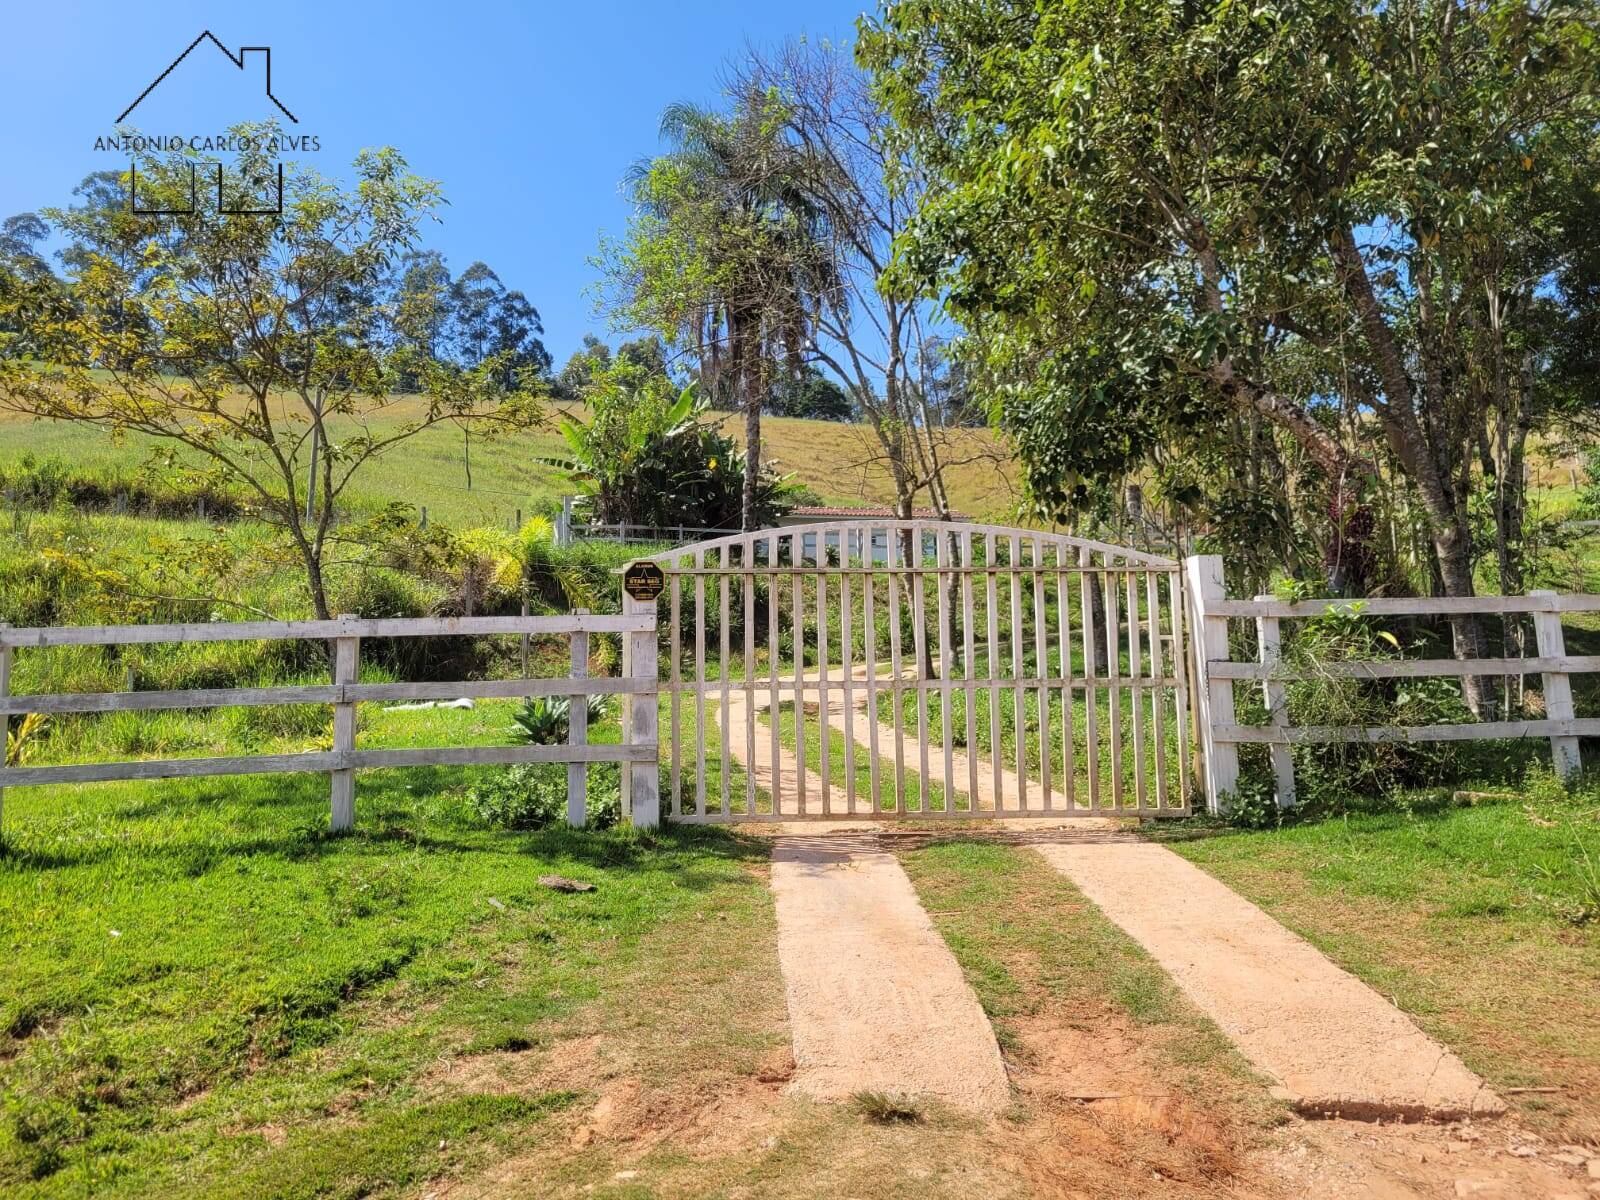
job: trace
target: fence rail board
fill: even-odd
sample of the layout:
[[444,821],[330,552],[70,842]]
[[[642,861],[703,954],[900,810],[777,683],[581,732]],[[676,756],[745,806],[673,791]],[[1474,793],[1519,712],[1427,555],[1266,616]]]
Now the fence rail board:
[[0,645],[18,648],[35,648],[74,645],[121,645],[172,642],[186,643],[267,640],[331,640],[341,636],[368,638],[403,638],[437,636],[543,635],[560,636],[581,632],[634,633],[654,630],[654,620],[649,614],[624,615],[362,619],[318,621],[207,622],[184,624],[100,626],[16,627],[0,629]]
[[[1570,675],[1600,672],[1600,655],[1566,655],[1559,614],[1600,612],[1600,595],[1565,595],[1537,591],[1527,595],[1438,598],[1323,599],[1288,602],[1262,596],[1250,601],[1224,598],[1221,557],[1196,556],[1186,560],[1190,576],[1207,580],[1192,592],[1195,626],[1204,640],[1199,664],[1209,807],[1218,812],[1237,783],[1237,745],[1264,744],[1271,748],[1280,804],[1294,801],[1292,745],[1335,743],[1425,743],[1537,737],[1549,738],[1556,770],[1565,779],[1580,770],[1579,737],[1600,737],[1600,719],[1574,717]],[[1542,719],[1492,720],[1418,726],[1294,726],[1288,710],[1284,684],[1306,679],[1369,680],[1531,675],[1542,678],[1546,716]],[[1334,611],[1354,612],[1362,616],[1419,617],[1529,614],[1538,637],[1536,657],[1385,659],[1321,663],[1300,667],[1279,657],[1279,621],[1312,618]],[[1236,681],[1255,682],[1264,689],[1269,725],[1242,725],[1233,720],[1232,688]],[[1233,619],[1256,624],[1259,662],[1232,661],[1225,627]]]
[[[274,773],[327,772],[330,776],[330,829],[343,830],[354,827],[355,771],[380,768],[535,763],[569,763],[569,818],[580,824],[589,763],[652,764],[659,758],[653,721],[625,722],[622,744],[589,744],[582,710],[584,697],[616,694],[653,714],[660,685],[653,668],[621,678],[596,678],[586,675],[591,633],[625,634],[625,657],[643,661],[643,645],[654,646],[657,624],[653,611],[598,616],[581,612],[572,615],[364,620],[346,616],[333,621],[251,622],[116,626],[0,628],[0,717],[31,713],[90,713],[325,703],[334,707],[334,749],[301,753],[0,767],[0,795],[6,787]],[[256,640],[313,640],[333,643],[334,682],[314,685],[94,693],[10,694],[5,677],[17,650],[70,646],[193,643]],[[570,741],[561,745],[422,747],[358,750],[355,705],[365,702],[566,696],[576,700],[569,713]],[[565,637],[570,642],[572,667],[567,678],[409,682],[362,684],[358,682],[361,639],[496,635]],[[641,771],[628,783],[654,795],[654,771]],[[649,823],[651,806],[625,794],[625,804]]]

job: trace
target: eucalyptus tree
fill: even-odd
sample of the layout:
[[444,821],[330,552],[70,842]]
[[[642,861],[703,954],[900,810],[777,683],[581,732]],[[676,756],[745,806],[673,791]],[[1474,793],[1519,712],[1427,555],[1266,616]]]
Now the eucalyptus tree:
[[[1472,383],[1496,291],[1537,295],[1542,269],[1484,252],[1512,226],[1536,237],[1571,160],[1592,161],[1600,70],[1596,6],[1583,0],[1282,0],[1266,4],[1129,5],[1103,0],[1040,6],[1015,0],[899,0],[864,26],[861,49],[930,188],[897,250],[899,282],[945,296],[1003,384],[1001,419],[1015,433],[1032,491],[1051,507],[1066,507],[1175,437],[1203,436],[1233,413],[1251,414],[1278,429],[1314,464],[1331,515],[1356,512],[1374,475],[1369,440],[1379,440],[1420,502],[1444,595],[1471,596],[1475,550],[1471,508],[1488,392]],[[1282,365],[1291,350],[1338,362],[1337,392],[1304,391]],[[1479,622],[1463,617],[1451,623],[1458,656],[1482,651]],[[1468,699],[1481,708],[1476,681],[1467,680]],[[1505,320],[1534,307],[1500,308]],[[1530,387],[1510,372],[1505,387]]]
[[659,131],[671,150],[634,168],[627,181],[634,208],[625,240],[604,245],[601,260],[612,288],[614,312],[623,323],[656,331],[694,356],[707,397],[723,407],[742,407],[745,415],[746,471],[741,520],[745,528],[756,528],[761,486],[761,413],[780,368],[798,374],[810,335],[816,296],[834,286],[832,260],[823,243],[824,215],[801,185],[808,169],[802,151],[784,139],[769,102],[756,98],[723,113],[688,104],[672,105],[663,114]]

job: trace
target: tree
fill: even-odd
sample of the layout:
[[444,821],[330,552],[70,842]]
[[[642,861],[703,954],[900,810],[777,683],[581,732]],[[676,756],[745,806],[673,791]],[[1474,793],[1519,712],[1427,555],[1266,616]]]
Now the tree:
[[521,291],[508,290],[493,270],[481,261],[472,263],[451,285],[446,334],[461,364],[472,367],[492,358],[498,360],[502,381],[508,387],[515,387],[517,372],[545,373],[551,360],[540,339],[543,329],[538,313]]
[[830,421],[849,421],[853,415],[851,400],[845,390],[813,365],[808,365],[797,376],[787,376],[775,381],[767,408],[768,413],[778,416]]
[[895,489],[897,514],[909,520],[924,490],[935,510],[948,520],[951,510],[944,482],[946,448],[937,431],[942,413],[935,402],[941,358],[925,328],[926,307],[913,293],[880,288],[898,236],[914,212],[923,181],[918,166],[891,138],[890,118],[872,88],[870,79],[834,46],[793,40],[769,52],[752,51],[733,68],[728,87],[741,107],[766,111],[779,136],[793,148],[797,186],[822,219],[819,223],[831,285],[815,293],[814,336],[804,355],[842,385],[871,430],[872,456],[886,465]]
[[[354,162],[354,186],[344,187],[302,167],[286,174],[283,215],[202,212],[156,218],[95,204],[47,214],[77,247],[68,260],[71,294],[41,284],[9,288],[0,299],[0,315],[25,329],[50,369],[0,361],[0,409],[152,436],[189,452],[245,492],[255,514],[282,530],[302,562],[311,603],[319,619],[330,616],[325,572],[330,544],[347,535],[358,541],[371,531],[340,531],[338,501],[363,466],[442,420],[520,426],[533,418],[530,398],[505,389],[503,360],[493,356],[469,369],[389,341],[377,295],[387,265],[415,248],[420,225],[441,202],[438,184],[410,173],[396,150],[363,151]],[[156,207],[178,208],[189,193],[189,159],[148,155],[139,160],[140,192]],[[402,372],[417,375],[427,402],[416,414],[397,417],[390,411],[389,387]],[[276,175],[270,149],[243,154],[239,167],[244,179]],[[259,147],[272,146],[273,126],[241,125],[234,132]]]
[[[1237,413],[1273,426],[1315,465],[1336,547],[1371,525],[1360,513],[1377,471],[1371,444],[1379,442],[1419,501],[1444,595],[1473,594],[1472,478],[1492,413],[1514,424],[1503,399],[1530,386],[1515,371],[1484,377],[1522,339],[1505,321],[1532,309],[1495,299],[1536,295],[1547,267],[1534,256],[1486,254],[1513,228],[1539,230],[1567,161],[1593,161],[1596,108],[1596,9],[1586,3],[1304,0],[1268,5],[1125,6],[1106,0],[1042,7],[987,0],[906,0],[867,25],[861,45],[912,153],[933,181],[897,252],[898,283],[947,296],[994,381],[1035,495],[1050,509],[1066,508],[1175,438],[1202,436]],[[1458,657],[1481,653],[1480,622],[1467,616],[1451,622]],[[1468,702],[1483,710],[1476,677],[1467,678]],[[1318,360],[1315,372],[1295,371],[1294,358]]]
[[613,309],[629,326],[650,329],[685,347],[698,359],[700,380],[711,402],[742,407],[745,413],[746,473],[741,519],[744,528],[756,528],[762,473],[760,420],[780,361],[791,373],[799,370],[818,296],[833,285],[831,258],[822,246],[819,225],[824,218],[798,182],[806,170],[800,151],[781,136],[768,104],[742,103],[726,115],[689,105],[670,106],[663,115],[660,135],[673,146],[670,152],[635,168],[629,179],[635,208],[625,241],[603,245],[601,261],[614,290]]

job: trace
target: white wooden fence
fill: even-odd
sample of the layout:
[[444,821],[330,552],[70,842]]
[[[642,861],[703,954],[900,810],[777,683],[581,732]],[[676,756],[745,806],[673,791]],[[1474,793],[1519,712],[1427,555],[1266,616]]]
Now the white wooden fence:
[[[351,830],[355,816],[355,771],[372,768],[542,762],[568,763],[568,820],[577,825],[584,821],[587,763],[622,763],[624,812],[639,826],[657,824],[655,711],[658,688],[653,611],[627,614],[364,620],[346,615],[330,621],[252,622],[78,627],[0,628],[0,729],[9,715],[314,704],[334,706],[332,750],[285,754],[148,760],[27,767],[0,767],[0,814],[5,786],[290,772],[329,772],[331,779],[331,830]],[[17,650],[66,646],[273,640],[327,640],[333,643],[333,677],[330,684],[186,690],[12,695],[8,686]],[[356,747],[356,704],[364,702],[571,696],[567,744],[360,750]],[[571,673],[562,678],[360,684],[359,660],[361,639],[492,635],[566,636],[571,642]],[[622,695],[625,712],[621,745],[587,743],[585,696]],[[587,676],[590,634],[617,633],[624,638],[624,674],[619,679]],[[632,771],[634,763],[648,764],[648,770]]]
[[[1295,803],[1295,783],[1290,745],[1306,742],[1436,742],[1532,737],[1549,737],[1556,772],[1567,779],[1580,769],[1579,737],[1600,735],[1600,718],[1576,719],[1569,676],[1600,671],[1600,656],[1565,654],[1561,613],[1600,612],[1600,595],[1564,595],[1542,590],[1519,597],[1321,599],[1289,602],[1262,595],[1248,601],[1226,599],[1221,556],[1205,555],[1185,559],[1199,673],[1197,700],[1206,769],[1206,804],[1213,813],[1221,810],[1224,795],[1238,789],[1238,745],[1262,742],[1269,747],[1280,807]],[[1535,629],[1536,657],[1460,660],[1455,658],[1348,661],[1318,664],[1319,677],[1363,679],[1479,676],[1541,675],[1545,718],[1412,726],[1294,726],[1287,711],[1285,683],[1305,676],[1286,667],[1281,660],[1281,621],[1314,617],[1354,605],[1363,616],[1426,616],[1530,614]],[[1237,723],[1233,685],[1240,680],[1260,683],[1268,716],[1266,726]],[[1240,663],[1229,656],[1228,621],[1253,620],[1257,630],[1258,661]]]

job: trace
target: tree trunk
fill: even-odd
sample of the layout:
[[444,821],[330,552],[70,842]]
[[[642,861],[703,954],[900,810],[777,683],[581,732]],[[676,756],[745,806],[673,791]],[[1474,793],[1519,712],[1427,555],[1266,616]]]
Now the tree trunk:
[[[1408,373],[1397,339],[1382,311],[1351,229],[1344,227],[1329,237],[1328,246],[1342,285],[1356,312],[1376,371],[1383,384],[1384,400],[1376,409],[1397,457],[1417,486],[1428,520],[1432,544],[1437,556],[1441,589],[1447,597],[1472,597],[1475,593],[1471,567],[1471,537],[1464,495],[1452,495],[1448,483],[1450,475],[1434,457],[1433,440],[1424,433],[1422,417],[1442,407],[1442,396],[1423,389],[1420,396]],[[1473,614],[1451,618],[1453,649],[1458,660],[1481,657],[1484,643],[1481,618]],[[1463,698],[1474,715],[1486,719],[1492,704],[1483,676],[1462,675]]]
[[321,564],[317,555],[307,547],[302,547],[303,559],[307,573],[307,580],[316,620],[331,620],[332,616],[328,602],[326,587]]
[[741,529],[749,531],[757,529],[757,501],[758,485],[761,466],[761,396],[758,387],[748,387],[745,402],[746,468],[743,486],[741,513]]

